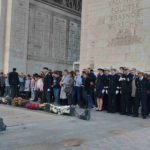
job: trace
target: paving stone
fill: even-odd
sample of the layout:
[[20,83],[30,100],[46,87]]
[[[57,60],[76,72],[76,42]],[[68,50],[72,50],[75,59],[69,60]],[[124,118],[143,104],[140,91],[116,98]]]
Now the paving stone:
[[62,116],[55,115],[39,111],[32,111],[28,110],[4,105],[0,105],[0,114],[2,118],[4,118],[5,122],[8,126],[7,130],[0,134],[0,150],[62,150],[122,150],[149,150],[150,144],[150,122],[149,117],[146,121],[140,118],[134,118],[125,116],[121,116],[118,114],[109,114],[105,112],[99,112],[91,111],[91,120],[89,121],[80,120],[74,117]]

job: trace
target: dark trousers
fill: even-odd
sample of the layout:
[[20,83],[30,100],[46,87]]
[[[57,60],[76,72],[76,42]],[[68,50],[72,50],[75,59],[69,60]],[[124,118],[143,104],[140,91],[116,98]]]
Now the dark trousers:
[[122,94],[119,92],[116,96],[116,108],[117,112],[121,113],[121,100]]
[[43,99],[43,92],[41,91],[35,91],[35,97],[34,101],[38,102],[37,101],[39,100],[42,101]]
[[66,105],[72,105],[73,104],[73,100],[72,93],[71,93],[67,94],[67,96],[68,104]]
[[90,93],[88,93],[84,88],[83,90],[83,97],[85,101],[86,105],[86,107],[90,109],[91,108],[93,107],[93,103],[92,96],[91,97]]
[[95,95],[95,88],[96,87],[92,86],[90,88],[90,93],[93,103],[94,106],[96,106],[96,101],[95,98],[96,100]]
[[140,101],[138,94],[136,97],[132,97],[133,103],[133,114],[134,116],[138,116],[139,115],[139,111]]
[[142,106],[141,113],[143,117],[146,117],[147,115],[147,107],[148,109],[147,104],[147,94],[146,93],[142,93],[141,96],[141,108]]
[[116,103],[116,93],[114,92],[110,92],[108,95],[108,109],[107,107],[108,111],[109,112],[115,113],[116,111],[117,104]]
[[79,104],[77,105],[80,105],[81,95],[81,87],[79,87],[75,86],[73,89],[72,95],[73,99],[73,104],[75,105]]
[[3,97],[5,92],[5,86],[0,86],[0,97]]
[[[141,113],[143,117],[146,117],[147,115],[148,110],[147,112],[148,108],[147,110],[148,106],[147,108],[147,96],[146,92],[139,92],[141,93],[137,93],[136,98],[136,109],[140,109],[139,108],[141,102]],[[139,114],[137,112],[140,110],[136,110],[136,114]]]
[[60,89],[58,88],[53,88],[54,99],[54,103],[55,105],[59,105],[60,103],[60,102],[59,99],[60,101],[59,97],[60,93]]
[[46,90],[44,90],[44,96],[46,99],[46,103],[50,103],[51,101],[51,89],[49,92],[46,88]]
[[147,113],[149,116],[150,112],[150,93],[148,93],[147,96]]
[[121,114],[127,114],[128,112],[128,104],[131,99],[130,93],[128,92],[126,91],[128,90],[124,90],[122,93],[121,102]]
[[61,104],[64,106],[68,105],[68,99],[61,99]]
[[18,86],[16,85],[11,85],[10,88],[11,92],[11,96],[12,98],[17,97],[18,97]]
[[25,96],[26,100],[29,100],[31,97],[31,92],[29,91],[25,91]]
[[132,114],[134,113],[134,109],[135,97],[131,97],[127,104],[128,106],[127,105],[128,109],[127,107],[128,112],[127,113],[131,115]]

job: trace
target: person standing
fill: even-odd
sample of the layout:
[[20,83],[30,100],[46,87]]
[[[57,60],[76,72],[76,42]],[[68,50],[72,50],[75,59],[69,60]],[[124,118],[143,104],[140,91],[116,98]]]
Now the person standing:
[[54,103],[55,105],[59,105],[60,103],[59,99],[60,91],[60,83],[61,79],[58,72],[56,70],[53,74],[53,87],[54,99]]
[[121,83],[121,90],[122,94],[121,99],[121,114],[124,115],[130,115],[129,112],[129,101],[131,101],[131,93],[132,89],[131,86],[132,76],[133,75],[129,74],[129,70],[128,68],[124,68],[124,71],[122,75],[119,80]]
[[148,83],[147,96],[147,105],[148,111],[147,109],[147,114],[150,115],[150,75],[147,76]]
[[98,69],[98,72],[96,84],[96,91],[97,101],[97,105],[98,109],[96,110],[101,111],[102,111],[103,107],[103,103],[104,89],[104,70],[102,69]]
[[136,104],[136,84],[137,74],[135,73],[137,73],[136,69],[133,68],[131,71],[132,76],[133,75],[131,84],[132,90],[131,95],[131,99],[129,105],[129,113],[133,115],[133,117],[136,117],[136,106],[135,108]]
[[84,99],[86,103],[86,107],[89,109],[93,108],[93,103],[91,91],[90,86],[91,88],[91,81],[88,75],[88,73],[84,72],[82,74],[83,79],[82,77],[82,89],[83,93],[82,91],[83,96],[83,100]]
[[31,101],[35,100],[35,81],[36,83],[35,79],[35,75],[34,73],[31,79],[31,100],[30,98]]
[[44,94],[44,98],[46,98],[46,102],[49,103],[51,102],[51,95],[52,91],[53,79],[52,74],[47,67],[44,67],[43,69],[44,77],[43,81],[44,85],[43,90]]
[[89,71],[88,76],[90,80],[90,90],[91,94],[89,95],[91,95],[94,107],[96,107],[95,94],[95,89],[96,75],[95,76],[94,71],[92,69],[88,68],[88,73]]
[[144,77],[144,73],[140,72],[138,74],[138,78],[136,80],[136,102],[135,106],[136,110],[135,110],[134,114],[137,118],[139,115],[139,111],[140,101],[141,103],[141,112],[143,119],[146,119],[147,115],[147,94],[148,84],[148,80]]
[[62,79],[61,79],[60,83],[61,89],[60,94],[60,98],[62,102],[62,105],[68,105],[67,99],[67,95],[65,89],[68,82],[70,78],[68,70],[64,70]]
[[69,71],[68,82],[66,82],[65,87],[65,91],[67,96],[68,104],[69,105],[71,106],[73,103],[73,101],[72,94],[73,96],[72,91],[73,93],[74,79],[75,75],[73,71],[71,71],[70,73]]
[[41,75],[35,74],[35,82],[36,80],[35,87],[35,100],[34,101],[42,102],[43,91],[44,83],[43,85],[43,80]]
[[13,71],[9,73],[8,79],[10,87],[11,93],[11,97],[13,98],[18,96],[18,90],[19,80],[19,76],[17,72],[16,73],[16,68],[13,68]]
[[5,92],[5,77],[2,71],[0,74],[0,97],[3,97]]
[[117,95],[119,91],[117,93],[117,88],[118,76],[116,74],[116,69],[111,69],[111,75],[109,75],[109,79],[108,94],[108,107],[107,108],[108,112],[115,113],[117,110]]
[[5,97],[10,97],[10,87],[8,79],[8,73],[5,78]]
[[110,74],[109,76],[110,72],[108,69],[105,69],[104,72],[104,92],[103,96],[104,94],[103,99],[104,103],[103,104],[103,108],[104,110],[108,110],[108,90],[109,82],[109,78]]
[[25,85],[25,76],[22,72],[19,76],[19,92],[20,94],[24,93]]
[[80,74],[79,70],[76,70],[75,73],[74,85],[73,90],[73,104],[76,105],[80,106],[81,92],[82,78]]
[[28,101],[31,96],[31,76],[29,75],[27,75],[25,81],[25,91],[24,89],[25,93],[25,96]]

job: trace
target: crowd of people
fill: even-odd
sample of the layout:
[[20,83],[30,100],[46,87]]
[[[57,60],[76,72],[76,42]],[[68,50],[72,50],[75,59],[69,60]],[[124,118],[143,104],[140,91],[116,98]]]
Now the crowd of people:
[[143,73],[145,72],[137,71],[135,68],[131,69],[124,67],[120,67],[119,70],[115,69],[105,69],[99,68],[95,73],[91,68],[85,69],[81,72],[77,70],[69,72],[68,70],[60,71],[53,71],[45,67],[44,67],[40,74],[26,75],[22,73],[20,74],[17,73],[16,68],[12,69],[14,70],[6,75],[4,75],[2,71],[0,74],[0,97],[9,96],[13,98],[16,97],[22,97],[29,100],[41,103],[54,103],[54,105],[72,105],[78,107],[85,107],[94,109],[97,111],[101,111],[105,110],[109,113],[119,113],[123,115],[126,115],[135,117],[139,117],[139,113],[143,117],[141,118],[146,119],[150,112],[150,75]]

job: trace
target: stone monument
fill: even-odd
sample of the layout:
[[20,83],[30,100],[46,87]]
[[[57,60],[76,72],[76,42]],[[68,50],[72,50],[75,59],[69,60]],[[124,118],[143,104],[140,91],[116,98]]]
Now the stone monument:
[[150,72],[150,29],[150,23],[149,19],[150,13],[150,1],[146,0],[87,0],[83,0],[82,7],[82,27],[81,36],[82,34],[81,41],[81,53],[80,57],[81,69],[86,68],[92,66],[94,70],[100,67],[108,67],[106,68],[124,66],[131,67],[135,67],[143,71]]
[[80,32],[82,0],[0,0],[0,35],[2,35],[0,38],[0,70],[4,70],[5,74],[9,71],[14,67],[18,68],[18,72],[22,72],[29,73],[39,72],[44,65],[52,69],[56,69],[61,70],[67,68],[71,70],[73,66],[73,62],[78,61],[80,52]]

